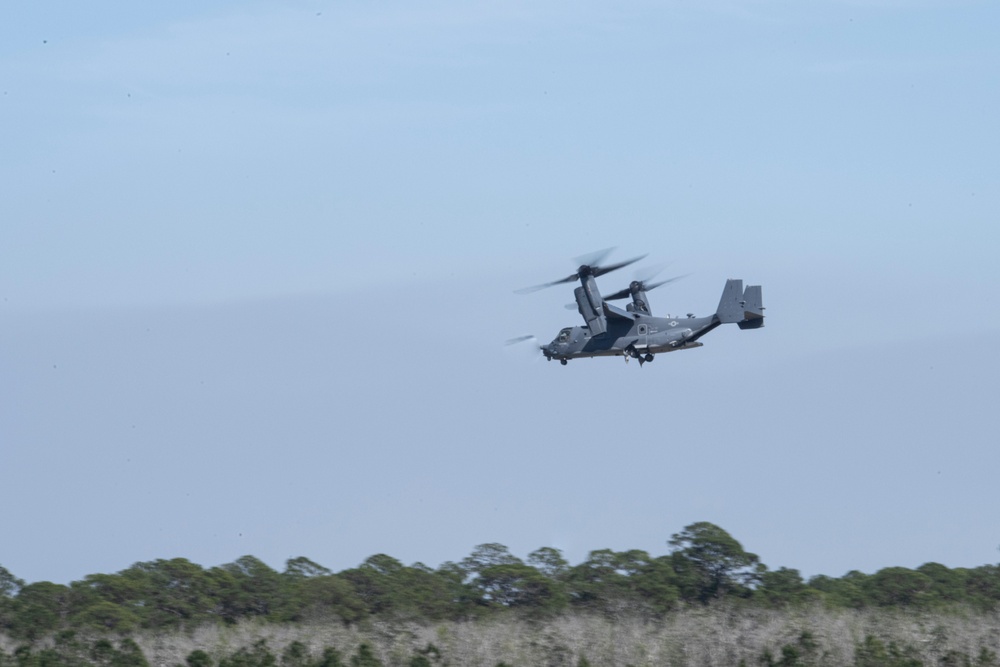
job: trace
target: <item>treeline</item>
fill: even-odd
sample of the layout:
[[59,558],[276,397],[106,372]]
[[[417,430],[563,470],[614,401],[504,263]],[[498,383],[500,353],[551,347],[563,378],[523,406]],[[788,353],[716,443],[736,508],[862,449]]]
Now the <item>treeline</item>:
[[482,544],[460,562],[447,562],[435,570],[419,563],[408,566],[385,554],[374,555],[357,567],[336,573],[304,557],[290,559],[281,573],[251,555],[210,569],[180,558],[138,563],[115,574],[93,574],[67,585],[48,582],[24,583],[0,566],[0,632],[19,640],[31,641],[69,630],[127,633],[142,629],[183,629],[214,622],[232,624],[246,618],[286,623],[335,619],[350,624],[379,617],[428,622],[464,620],[514,612],[527,617],[549,617],[569,611],[660,616],[682,605],[703,604],[724,600],[770,609],[821,603],[833,608],[934,608],[962,606],[984,611],[1000,608],[1000,566],[952,569],[932,562],[915,569],[891,567],[869,575],[853,571],[839,578],[817,576],[805,581],[796,569],[770,569],[722,528],[701,521],[672,536],[668,555],[654,557],[643,551],[594,550],[584,562],[571,566],[557,549],[542,547],[522,561],[501,544]]

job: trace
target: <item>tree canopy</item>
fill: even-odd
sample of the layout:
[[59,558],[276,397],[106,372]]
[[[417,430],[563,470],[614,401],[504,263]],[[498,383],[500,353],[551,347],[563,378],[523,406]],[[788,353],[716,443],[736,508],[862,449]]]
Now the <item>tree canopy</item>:
[[557,548],[541,547],[522,560],[500,543],[480,544],[461,561],[443,563],[437,570],[417,562],[409,566],[386,554],[375,554],[356,567],[337,573],[305,557],[290,558],[281,573],[249,554],[227,564],[207,568],[181,558],[141,562],[114,574],[91,574],[66,586],[46,581],[26,583],[0,566],[0,632],[31,642],[60,631],[80,629],[122,633],[138,629],[182,629],[206,623],[234,623],[246,617],[281,622],[331,618],[349,625],[371,617],[394,617],[430,621],[467,619],[506,612],[537,617],[567,612],[659,615],[683,605],[704,605],[726,600],[772,608],[815,603],[844,608],[890,607],[922,609],[963,605],[983,610],[1000,609],[1000,565],[953,569],[931,562],[914,569],[890,567],[871,574],[852,571],[838,578],[821,575],[804,580],[798,570],[782,567],[771,570],[720,526],[700,521],[669,537],[669,552],[655,557],[642,550],[595,550],[582,562],[572,566]]

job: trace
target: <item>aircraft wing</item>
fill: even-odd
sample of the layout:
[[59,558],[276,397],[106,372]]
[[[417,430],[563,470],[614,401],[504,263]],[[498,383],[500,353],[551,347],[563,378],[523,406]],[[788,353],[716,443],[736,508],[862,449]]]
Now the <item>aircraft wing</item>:
[[609,318],[629,321],[633,321],[638,318],[636,315],[605,302],[603,304],[603,310],[605,315]]

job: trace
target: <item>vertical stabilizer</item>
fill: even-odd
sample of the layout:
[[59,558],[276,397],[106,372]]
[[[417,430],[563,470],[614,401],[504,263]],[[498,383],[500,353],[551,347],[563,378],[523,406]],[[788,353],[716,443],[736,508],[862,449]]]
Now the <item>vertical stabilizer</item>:
[[762,304],[762,290],[760,285],[755,286],[747,286],[743,298],[744,319],[738,323],[741,329],[758,328],[764,326],[764,307]]
[[741,279],[729,279],[726,283],[716,314],[721,323],[734,323],[739,322],[744,319],[743,283]]

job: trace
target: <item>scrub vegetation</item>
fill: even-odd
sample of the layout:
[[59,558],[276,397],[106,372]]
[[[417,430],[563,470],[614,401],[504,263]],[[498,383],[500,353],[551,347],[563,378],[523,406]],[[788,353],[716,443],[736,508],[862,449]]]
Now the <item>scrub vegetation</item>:
[[252,556],[209,569],[180,558],[139,563],[115,574],[94,574],[65,586],[48,582],[25,583],[0,566],[0,667],[299,667],[564,665],[568,666],[711,665],[781,666],[838,665],[911,667],[922,665],[1000,667],[1000,566],[952,569],[932,562],[915,569],[892,567],[870,574],[851,572],[839,578],[817,576],[805,581],[794,568],[769,569],[722,528],[702,521],[672,536],[668,555],[654,557],[643,551],[594,550],[582,564],[570,565],[555,548],[540,548],[522,560],[497,543],[478,545],[467,558],[432,569],[419,563],[408,566],[385,554],[374,555],[355,568],[335,573],[304,557],[289,560],[281,573]]

